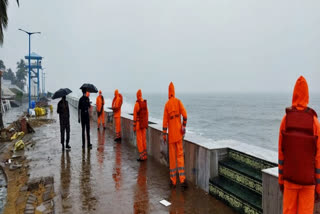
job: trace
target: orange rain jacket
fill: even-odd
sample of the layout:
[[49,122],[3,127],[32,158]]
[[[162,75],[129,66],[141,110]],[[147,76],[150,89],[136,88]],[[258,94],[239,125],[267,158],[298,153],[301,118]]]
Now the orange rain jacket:
[[[300,76],[298,79],[294,88],[293,96],[292,101],[292,106],[297,108],[298,110],[302,110],[306,108],[309,102],[309,97],[308,86],[306,81],[304,77]],[[316,161],[315,165],[316,169],[315,171],[316,175],[316,191],[319,195],[320,193],[320,125],[318,120],[317,117],[314,117],[314,134],[315,136],[319,136],[317,142],[317,146]],[[283,162],[285,158],[283,153],[282,150],[282,131],[284,131],[286,126],[286,116],[284,116],[281,122],[279,138],[278,153],[279,165],[278,163],[279,170],[279,174],[278,181],[280,185],[284,185],[283,172]],[[303,185],[294,184],[289,182],[285,182],[291,187],[288,188],[299,188]]]
[[99,95],[96,99],[96,105],[97,111],[101,112],[100,111],[102,110],[104,109],[102,109],[105,103],[102,95],[100,94],[102,94],[100,90],[99,92]]
[[[139,122],[138,113],[140,110],[140,106],[138,102],[136,102],[134,108],[133,120],[134,122],[134,130],[135,132],[137,127],[139,130],[140,125],[139,127]],[[137,101],[144,101],[142,97],[142,93],[140,88],[137,92],[136,97],[137,95]],[[147,115],[149,115],[148,108],[147,109]]]
[[115,96],[112,103],[113,113],[114,111],[114,115],[115,119],[116,117],[120,117],[121,115],[121,110],[122,100],[122,96],[118,91],[118,89],[116,89],[114,93]]
[[182,140],[183,134],[182,132],[181,115],[183,116],[183,126],[185,129],[187,122],[187,113],[182,103],[179,99],[175,98],[175,91],[173,83],[171,82],[169,86],[168,100],[165,106],[163,117],[163,133],[165,134],[167,133],[167,129],[168,127],[169,137],[169,143],[174,143],[179,141]]

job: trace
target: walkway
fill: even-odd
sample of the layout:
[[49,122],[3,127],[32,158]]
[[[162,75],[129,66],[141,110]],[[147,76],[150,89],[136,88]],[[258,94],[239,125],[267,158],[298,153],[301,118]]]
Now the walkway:
[[[37,128],[33,138],[37,142],[35,146],[32,150],[26,151],[26,155],[30,161],[30,178],[49,175],[54,175],[55,196],[55,205],[56,213],[114,213],[118,214],[123,213],[221,213],[225,214],[234,212],[222,203],[191,184],[187,190],[183,191],[178,187],[175,189],[170,189],[168,179],[169,172],[167,168],[161,165],[149,158],[147,162],[140,163],[136,161],[138,155],[136,149],[125,142],[118,144],[113,141],[114,135],[110,130],[102,131],[98,132],[95,123],[91,123],[91,141],[93,145],[93,149],[89,151],[82,151],[81,144],[81,127],[77,120],[77,111],[70,105],[71,139],[72,152],[62,152],[60,144],[60,134],[58,117],[54,108],[54,113],[48,117],[56,119],[56,123],[50,124],[43,127]],[[167,200],[173,204],[167,208],[158,202],[163,199]],[[56,103],[52,104],[56,107]]]

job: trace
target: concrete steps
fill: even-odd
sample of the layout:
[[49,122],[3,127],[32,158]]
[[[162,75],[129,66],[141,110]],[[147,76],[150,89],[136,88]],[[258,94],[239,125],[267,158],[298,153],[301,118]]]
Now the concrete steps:
[[276,165],[267,161],[233,150],[229,149],[227,157],[223,160],[219,161],[219,176],[215,178],[210,179],[209,184],[209,191],[211,195],[221,200],[233,208],[240,213],[251,214],[258,214],[263,212],[262,207],[262,169],[274,167]]
[[255,169],[245,164],[241,163],[238,162],[231,159],[229,159],[219,162],[219,176],[221,176],[231,180],[255,192],[259,194],[262,194],[262,173]]
[[210,194],[221,200],[233,208],[240,213],[248,213],[253,214],[257,213],[262,213],[262,199],[261,195],[254,192],[230,180],[223,177],[218,177],[210,180],[209,186]]
[[228,157],[234,160],[252,167],[260,171],[263,169],[270,168],[277,166],[276,164],[266,161],[262,159],[257,158],[241,152],[235,150],[229,149],[228,152]]

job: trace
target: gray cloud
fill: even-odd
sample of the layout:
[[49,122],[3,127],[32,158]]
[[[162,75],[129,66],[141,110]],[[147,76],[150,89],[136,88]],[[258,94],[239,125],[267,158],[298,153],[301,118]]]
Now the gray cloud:
[[9,26],[5,34],[4,44],[0,51],[0,59],[3,59],[8,67],[15,68],[18,60],[27,54],[28,47],[27,36],[16,29],[21,28],[32,31],[42,31],[41,35],[32,36],[32,50],[44,56],[43,65],[46,69],[48,79],[47,86],[52,91],[62,87],[69,87],[75,91],[84,82],[91,82],[109,92],[118,87],[121,91],[134,92],[139,88],[149,92],[166,92],[169,81],[173,81],[180,92],[284,92],[292,91],[294,82],[299,75],[303,75],[307,78],[311,91],[320,92],[319,52],[320,24],[320,1],[251,1],[247,0],[241,1],[232,0],[222,1],[189,0],[135,1],[130,0],[114,1],[83,0],[53,1],[31,0],[22,2],[19,9],[13,0],[9,3]]

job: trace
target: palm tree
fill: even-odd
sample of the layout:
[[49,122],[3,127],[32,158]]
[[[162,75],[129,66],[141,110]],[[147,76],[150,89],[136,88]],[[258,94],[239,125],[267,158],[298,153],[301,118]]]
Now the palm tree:
[[[7,26],[8,22],[7,12],[8,0],[0,0],[0,45],[4,44],[3,43],[3,37],[4,37],[3,33]],[[16,0],[18,5],[19,7],[19,0]]]

